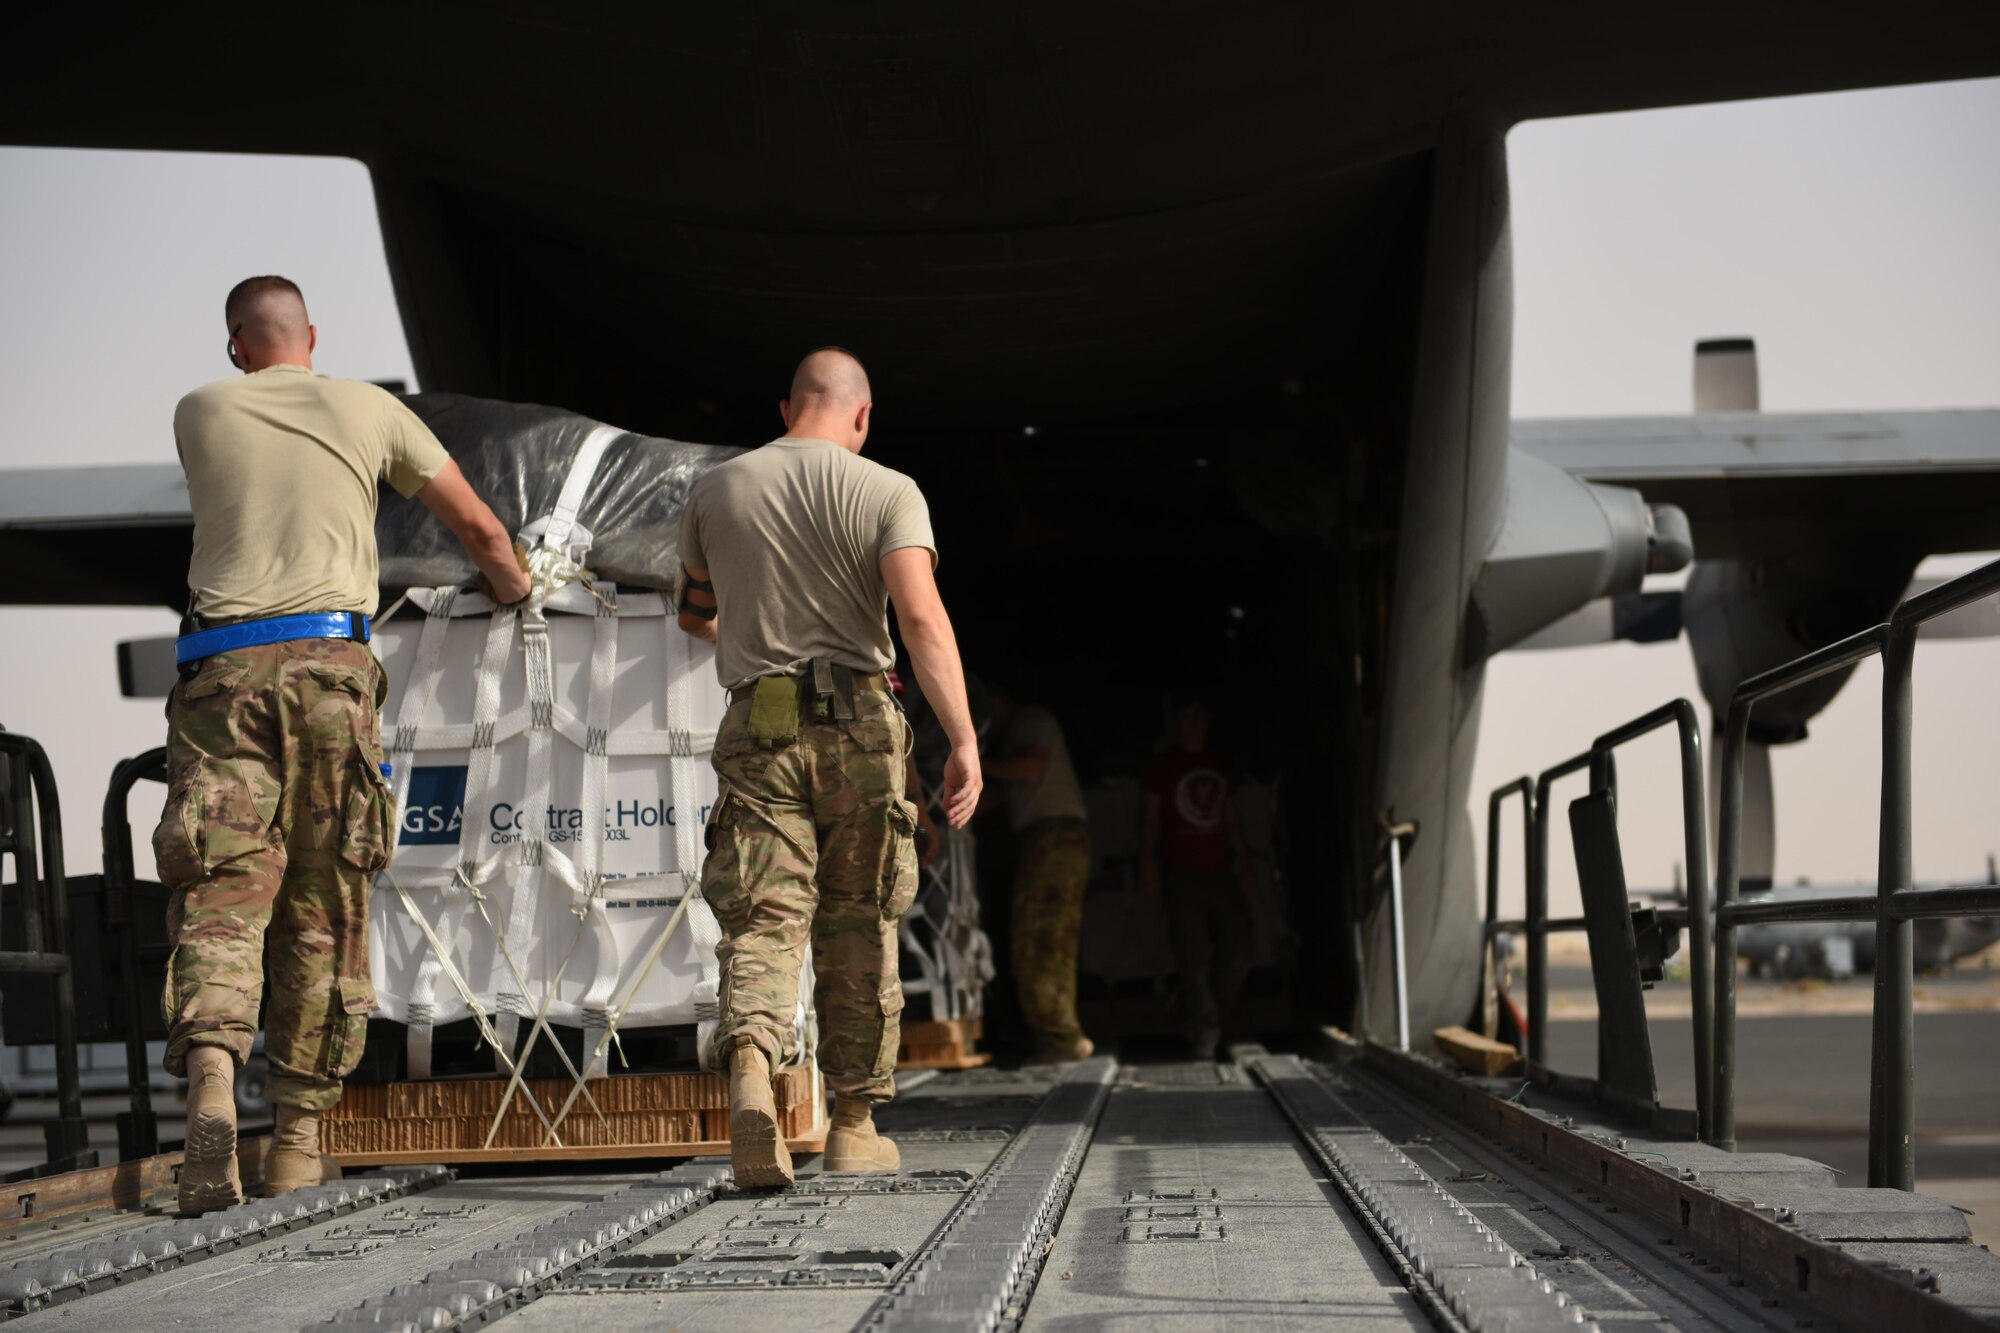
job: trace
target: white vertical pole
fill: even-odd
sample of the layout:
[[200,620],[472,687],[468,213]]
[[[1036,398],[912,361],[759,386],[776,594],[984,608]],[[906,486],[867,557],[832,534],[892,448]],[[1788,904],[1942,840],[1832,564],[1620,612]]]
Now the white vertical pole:
[[1395,996],[1397,1035],[1397,1050],[1409,1051],[1409,1023],[1404,910],[1400,836],[1391,836],[1388,847],[1391,897],[1391,919],[1393,939]]

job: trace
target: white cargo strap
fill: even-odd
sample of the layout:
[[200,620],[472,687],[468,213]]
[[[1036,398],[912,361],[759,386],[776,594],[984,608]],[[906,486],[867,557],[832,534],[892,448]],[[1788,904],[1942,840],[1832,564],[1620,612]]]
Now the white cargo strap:
[[[476,995],[450,960],[446,946],[432,930],[406,890],[386,868],[381,874],[395,890],[428,942],[434,955],[442,960],[442,967],[470,1011],[484,1037],[512,1065],[512,1060],[499,1046],[485,1012]],[[539,1104],[529,1098],[531,1106],[551,1137],[560,1145],[556,1130]]]
[[[640,967],[628,985],[621,1000],[608,1011],[605,1030],[591,1049],[585,1067],[596,1067],[603,1059],[616,1031],[616,1025],[671,939],[689,913],[690,905],[700,897],[693,877],[683,870],[682,875],[686,883],[680,900],[674,912],[646,954]],[[563,1124],[580,1094],[586,1091],[583,1080],[579,1079],[556,1115],[551,1134]]]
[[567,550],[570,537],[596,471],[608,446],[622,433],[613,427],[601,425],[593,429],[580,445],[542,534],[541,545],[558,550]]
[[[472,904],[469,897],[454,901],[449,884],[442,891],[436,930],[422,919],[408,893],[403,898],[433,946],[413,979],[409,999],[411,1008],[405,1034],[407,1064],[412,1080],[431,1077],[436,984],[443,970],[451,965],[446,953],[454,946]],[[468,742],[467,802],[484,793],[491,780],[502,675],[510,652],[516,615],[504,607],[492,615],[484,648]],[[473,821],[465,820],[461,828],[459,875],[476,885],[492,870],[478,866],[478,831]],[[431,616],[425,627],[426,642],[458,602],[455,589],[434,589]],[[434,697],[442,670],[442,635],[437,660],[424,680],[424,694]],[[409,728],[413,741],[422,739],[420,711]],[[483,1026],[482,1034],[495,1041],[498,1036]],[[415,680],[407,704],[417,693]]]
[[[460,869],[482,916],[496,935],[497,957],[525,998],[529,988],[516,959],[532,933],[540,895],[533,881],[550,874],[566,884],[578,900],[571,905],[578,919],[561,961],[544,986],[531,1027],[485,1142],[489,1148],[502,1125],[516,1087],[531,1104],[536,1100],[523,1084],[523,1074],[539,1039],[548,1032],[548,1014],[588,925],[594,928],[602,950],[607,944],[615,959],[616,945],[602,903],[603,802],[606,789],[611,692],[615,681],[617,626],[615,601],[597,593],[596,632],[584,726],[583,854],[576,860],[552,851],[538,814],[549,807],[553,775],[556,692],[547,611],[550,598],[584,576],[569,546],[578,513],[605,450],[620,432],[599,426],[584,439],[528,563],[532,587],[521,614],[528,711],[527,818],[514,871],[509,874],[511,909],[504,931],[492,921],[470,866]],[[482,704],[489,680],[496,695],[505,657],[482,664]],[[585,1096],[584,1077],[551,1034],[551,1044]],[[468,774],[468,803],[474,788]]]
[[[392,793],[394,802],[394,828],[401,829],[414,763],[422,717],[433,704],[442,675],[442,662],[456,589],[438,589],[428,608],[410,681],[404,695],[390,743]],[[431,1074],[431,1048],[436,972],[426,976],[420,971],[408,997],[406,1049],[409,1078],[424,1079]]]
[[[486,894],[466,881],[466,887],[483,921],[498,943],[499,953],[517,990],[503,993],[501,998],[517,1005],[530,989],[522,969],[506,942],[504,934],[498,930],[495,920],[488,910]],[[575,1065],[560,1042],[553,1042],[554,1048],[565,1069],[574,1077],[580,1077]],[[518,1033],[519,1012],[503,1015],[514,1033]],[[604,1112],[586,1088],[585,1095],[602,1121]],[[513,1073],[511,1054],[499,1072]],[[501,1035],[508,1039],[507,1052],[512,1050],[512,1037],[502,1030]],[[538,1021],[545,1020],[545,1009],[538,1016]],[[503,1115],[507,1102],[503,1097],[502,1107]],[[525,1068],[525,1050],[521,1064]],[[496,1057],[496,1067],[502,1063]],[[548,995],[553,996],[554,992],[552,987]],[[503,1026],[496,1023],[496,1030]],[[530,1043],[534,1040],[531,1032]]]
[[[582,808],[593,813],[604,810],[609,783],[609,735],[619,636],[615,585],[606,585],[597,611],[585,717],[585,739],[582,775]],[[604,1015],[618,976],[622,960],[618,940],[602,900],[604,827],[602,818],[588,818],[579,867],[582,879],[591,887],[590,910],[598,951],[592,982],[578,1002],[583,1015],[586,1035],[593,1029],[593,1019]],[[587,1077],[603,1075],[602,1067],[586,1066]]]
[[[544,992],[528,1037],[493,1120],[483,1147],[490,1149],[505,1119],[515,1090],[519,1088],[525,1100],[535,1108],[556,1144],[561,1145],[556,1135],[556,1125],[550,1124],[533,1094],[524,1085],[523,1074],[537,1041],[547,1030],[547,1015],[560,983],[582,937],[583,922],[580,918],[568,948]],[[589,1095],[582,1076],[563,1052],[563,1061],[575,1079],[577,1089]],[[592,1104],[602,1120],[604,1114],[592,1098]],[[560,1050],[560,1044],[551,1035],[551,1044]]]
[[[669,781],[677,816],[675,833],[678,863],[689,886],[697,884],[704,859],[705,814],[697,811],[694,796],[700,780],[692,734],[693,710],[686,683],[695,671],[691,636],[670,633],[665,711],[672,746],[669,752]],[[697,1059],[706,1069],[719,1067],[710,1056],[719,1019],[719,964],[715,948],[721,942],[722,930],[706,900],[689,892],[696,900],[690,908],[690,930],[700,977],[694,990],[697,1025]]]
[[[525,948],[532,932],[539,895],[534,881],[545,872],[555,872],[576,891],[574,867],[549,852],[542,812],[549,808],[552,783],[555,694],[551,642],[542,596],[530,595],[521,615],[529,717],[526,810],[518,859],[507,876],[511,891],[511,910],[505,932],[496,930],[498,954],[506,961]],[[534,1014],[534,1020],[487,1138],[488,1148],[504,1121],[514,1090],[522,1085],[522,1072],[546,1028],[547,1014],[581,938],[588,911],[574,906],[579,918],[560,965],[546,983]],[[584,820],[601,840],[601,820]],[[536,1099],[522,1087],[530,1103]],[[537,593],[546,592],[537,579]]]

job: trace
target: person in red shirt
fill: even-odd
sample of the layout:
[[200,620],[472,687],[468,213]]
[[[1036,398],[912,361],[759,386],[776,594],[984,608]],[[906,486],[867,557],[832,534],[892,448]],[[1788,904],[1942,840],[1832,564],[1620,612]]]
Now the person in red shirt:
[[1253,963],[1254,943],[1249,896],[1255,885],[1255,873],[1235,799],[1235,776],[1228,760],[1207,750],[1210,714],[1199,696],[1177,697],[1172,712],[1175,745],[1153,758],[1142,778],[1139,871],[1141,892],[1161,895],[1177,957],[1188,1040],[1196,1058],[1213,1059],[1221,1036],[1221,1012],[1234,1000]]

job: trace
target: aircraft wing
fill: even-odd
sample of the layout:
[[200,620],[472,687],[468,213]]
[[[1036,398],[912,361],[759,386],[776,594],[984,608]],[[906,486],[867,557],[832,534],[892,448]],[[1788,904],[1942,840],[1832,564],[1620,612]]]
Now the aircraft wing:
[[184,609],[192,524],[185,480],[178,464],[136,464],[62,469],[0,470],[0,566],[13,571],[3,601],[21,604],[165,605],[176,610]]
[[[1649,502],[1677,505],[1688,515],[1699,557],[1723,558],[1782,554],[1831,522],[1851,522],[1858,541],[1881,537],[1885,523],[1920,515],[1927,549],[1934,552],[2000,549],[2000,409],[1864,413],[1713,413],[1668,417],[1521,419],[1511,425],[1514,446],[1584,480],[1639,489]],[[41,604],[181,605],[192,523],[184,479],[173,463],[0,471],[0,560],[34,577],[17,579],[0,600]]]
[[1697,556],[1708,559],[1771,556],[1797,549],[1809,534],[1844,522],[1852,525],[1856,541],[1878,540],[1892,523],[1921,515],[1925,549],[1933,553],[2000,549],[2000,409],[1893,412],[1815,413],[1725,412],[1654,418],[1522,419],[1512,422],[1513,445],[1590,482],[1634,487],[1650,502],[1677,505],[1690,519]]

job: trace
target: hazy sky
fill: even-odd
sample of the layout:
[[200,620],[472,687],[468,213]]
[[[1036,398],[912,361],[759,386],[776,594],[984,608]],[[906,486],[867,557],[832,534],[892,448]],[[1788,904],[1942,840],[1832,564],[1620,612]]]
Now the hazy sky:
[[[1758,338],[1767,410],[2000,405],[2000,152],[2000,80],[1530,124],[1510,138],[1515,218],[1515,415],[1686,412],[1693,340],[1743,333]],[[171,407],[190,386],[228,375],[218,303],[232,281],[251,272],[284,272],[303,284],[322,335],[317,367],[336,376],[414,379],[394,309],[366,170],[347,161],[0,149],[0,467],[172,460]],[[169,612],[0,608],[0,723],[39,736],[63,780],[72,870],[97,866],[96,808],[113,763],[164,739],[160,703],[117,698],[113,650],[118,639],[173,631]],[[1475,800],[1499,782],[1582,749],[1596,732],[1679,693],[1697,697],[1685,648],[1666,645],[1503,656],[1491,669]],[[2000,732],[2000,643],[1927,645],[1918,655],[1918,874],[1971,877],[2000,837],[2000,788],[1990,760]],[[1872,876],[1876,763],[1874,678],[1864,673],[1815,727],[1811,743],[1779,753],[1779,874],[1862,879]],[[1629,873],[1636,884],[1665,882],[1678,851],[1670,747],[1666,741],[1620,767]],[[143,787],[133,813],[142,848],[159,796]],[[1565,852],[1556,853],[1557,904],[1573,893]]]

